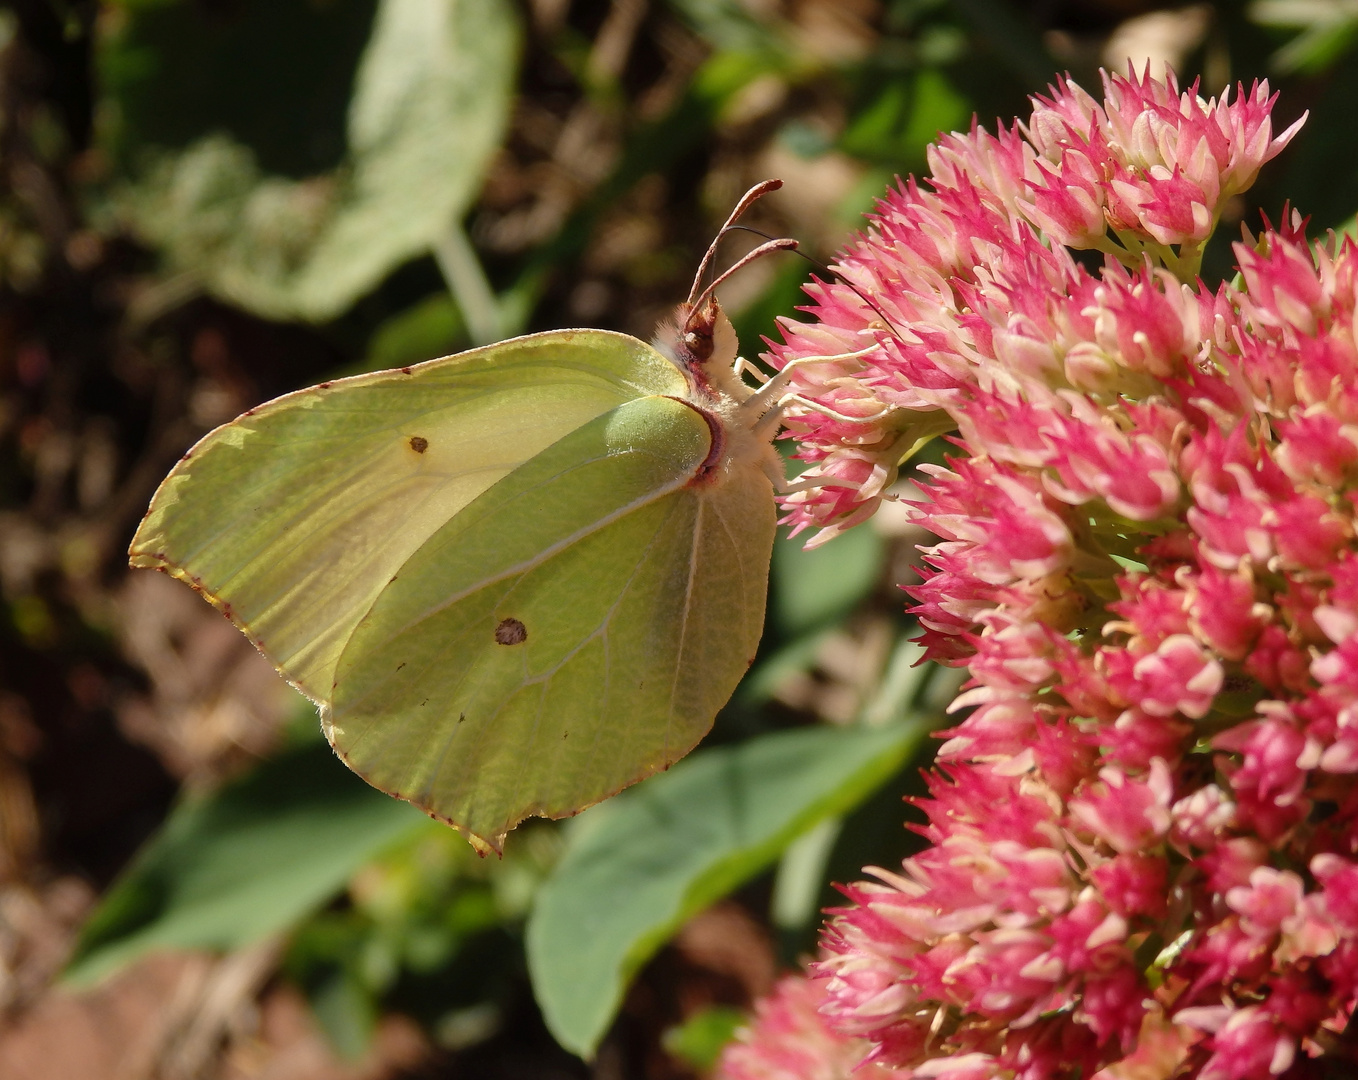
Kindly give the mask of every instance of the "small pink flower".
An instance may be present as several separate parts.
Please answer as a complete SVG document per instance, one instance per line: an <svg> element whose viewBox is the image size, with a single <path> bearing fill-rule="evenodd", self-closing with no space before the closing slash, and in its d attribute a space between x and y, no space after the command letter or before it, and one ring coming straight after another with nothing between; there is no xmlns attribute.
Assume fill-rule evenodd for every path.
<svg viewBox="0 0 1358 1080"><path fill-rule="evenodd" d="M1233 825L1235 818L1235 805L1218 784L1209 784L1199 788L1172 805L1171 812L1171 838L1176 845L1188 849L1210 850L1216 848L1226 829Z"/></svg>
<svg viewBox="0 0 1358 1080"><path fill-rule="evenodd" d="M1147 1010L1148 990L1143 980L1125 962L1104 976L1089 979L1085 984L1080 1008L1087 1023L1100 1045L1126 1050L1136 1046L1136 1038Z"/></svg>
<svg viewBox="0 0 1358 1080"><path fill-rule="evenodd" d="M1297 874L1260 866L1251 873L1248 886L1235 886L1225 893L1225 904L1241 916L1241 929L1254 937L1271 937L1278 933L1284 920L1297 909L1304 893L1304 884Z"/></svg>
<svg viewBox="0 0 1358 1080"><path fill-rule="evenodd" d="M1196 578L1189 577L1190 593L1185 599L1191 615L1192 633L1225 661L1238 661L1247 656L1272 617L1271 609L1256 599L1257 591L1253 576L1246 568L1236 573L1228 573L1208 564Z"/></svg>
<svg viewBox="0 0 1358 1080"><path fill-rule="evenodd" d="M1327 408L1327 403L1316 403L1277 425L1281 443L1275 458L1294 483L1314 483L1333 488L1341 486L1358 472L1358 424L1346 423Z"/></svg>
<svg viewBox="0 0 1358 1080"><path fill-rule="evenodd" d="M1323 886L1327 909L1332 916L1350 930L1358 930L1358 864L1332 853L1324 853L1316 856L1310 863L1311 872Z"/></svg>
<svg viewBox="0 0 1358 1080"><path fill-rule="evenodd" d="M1160 243L1170 245L1203 243L1210 235L1215 225L1212 203L1220 193L1216 191L1209 193L1185 177L1177 168L1167 176L1162 170L1152 170L1143 182L1145 190L1138 205L1141 227ZM1121 187L1129 201L1137 198L1136 186L1124 182Z"/></svg>
<svg viewBox="0 0 1358 1080"><path fill-rule="evenodd" d="M1095 246L1108 230L1105 213L1106 195L1093 161L1085 155L1068 154L1063 158L1059 171L1054 171L1039 163L1033 167L1039 179L1031 181L1031 196L1017 205L1028 219L1049 236L1068 247L1085 248Z"/></svg>
<svg viewBox="0 0 1358 1080"><path fill-rule="evenodd" d="M1145 782L1131 779L1118 769L1110 767L1101 770L1098 783L1091 785L1084 795L1069 802L1069 809L1073 818L1116 851L1125 853L1138 851L1155 845L1168 833L1171 820L1169 810L1173 794L1169 772L1163 761L1156 760Z"/></svg>
<svg viewBox="0 0 1358 1080"><path fill-rule="evenodd" d="M1296 1040L1278 1028L1265 1011L1255 1007L1246 1007L1233 1012L1211 1039L1212 1054L1199 1074L1200 1080L1269 1080L1282 1074L1292 1065L1296 1055Z"/></svg>
<svg viewBox="0 0 1358 1080"><path fill-rule="evenodd" d="M1157 644L1154 651L1136 658L1108 650L1104 658L1110 672L1110 682L1126 701L1136 701L1140 709L1152 715L1169 716L1178 713L1197 720L1206 714L1223 683L1224 674L1220 663L1189 633L1172 634Z"/></svg>
<svg viewBox="0 0 1358 1080"><path fill-rule="evenodd" d="M1157 918L1165 914L1167 907L1168 864L1165 857L1134 852L1120 855L1094 869L1091 877L1111 909L1123 917L1142 915Z"/></svg>
<svg viewBox="0 0 1358 1080"><path fill-rule="evenodd" d="M1223 748L1238 748L1243 758L1241 766L1232 769L1231 786L1236 798L1238 823L1270 841L1280 838L1308 812L1310 804L1305 795L1308 776L1304 755L1308 749L1306 737L1293 723L1281 719L1260 721L1252 725L1235 729L1218 738L1217 744Z"/></svg>
<svg viewBox="0 0 1358 1080"><path fill-rule="evenodd" d="M1194 862L1205 876L1213 895L1223 896L1232 888L1246 885L1255 870L1266 864L1270 849L1260 840L1246 836L1229 837L1222 837L1214 846L1203 845L1208 849Z"/></svg>

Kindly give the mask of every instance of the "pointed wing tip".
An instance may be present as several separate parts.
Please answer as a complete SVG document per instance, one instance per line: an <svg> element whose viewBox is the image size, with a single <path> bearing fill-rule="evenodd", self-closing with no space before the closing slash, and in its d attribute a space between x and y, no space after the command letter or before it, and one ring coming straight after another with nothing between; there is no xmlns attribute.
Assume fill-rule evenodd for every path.
<svg viewBox="0 0 1358 1080"><path fill-rule="evenodd" d="M130 549L128 553L128 565L135 569L144 569L165 570L169 564L162 555L137 551L136 549Z"/></svg>
<svg viewBox="0 0 1358 1080"><path fill-rule="evenodd" d="M502 860L504 843L507 834L502 833L491 838L482 837L461 826L453 825L456 830L467 839L479 857L484 858L491 853Z"/></svg>
<svg viewBox="0 0 1358 1080"><path fill-rule="evenodd" d="M468 841L480 858L493 854L498 860L503 858L505 841L509 831L516 827L519 822L514 822L502 831L496 832L487 831L484 835L413 800L407 800L431 818L454 829ZM399 799L404 797L396 795Z"/></svg>
<svg viewBox="0 0 1358 1080"><path fill-rule="evenodd" d="M414 796L405 794L394 786L387 786L377 782L354 762L336 740L337 734L332 705L323 701L320 705L320 720L323 733L339 760L357 776L372 787L390 797L410 804L430 818L455 830L469 842L478 855L483 858L493 853L498 859L503 857L505 840L508 834L522 819L517 820L499 831L487 830L481 833L437 810Z"/></svg>

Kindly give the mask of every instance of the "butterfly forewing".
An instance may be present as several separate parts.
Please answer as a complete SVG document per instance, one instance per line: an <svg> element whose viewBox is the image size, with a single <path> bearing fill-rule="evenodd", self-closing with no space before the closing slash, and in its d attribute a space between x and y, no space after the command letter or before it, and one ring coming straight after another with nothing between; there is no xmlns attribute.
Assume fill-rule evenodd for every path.
<svg viewBox="0 0 1358 1080"><path fill-rule="evenodd" d="M162 483L130 549L132 564L163 569L198 588L242 628L288 679L315 700L325 701L334 680L335 664L355 627L413 551L496 481L583 424L625 402L649 394L683 394L685 378L645 344L625 335L596 331L562 331L523 338L413 367L336 381L279 398L207 435Z"/></svg>

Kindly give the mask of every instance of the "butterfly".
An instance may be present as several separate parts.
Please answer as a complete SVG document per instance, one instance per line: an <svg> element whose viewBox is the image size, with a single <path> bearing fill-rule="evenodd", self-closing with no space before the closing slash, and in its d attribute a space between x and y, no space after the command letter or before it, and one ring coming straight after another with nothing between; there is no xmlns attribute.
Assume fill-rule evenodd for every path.
<svg viewBox="0 0 1358 1080"><path fill-rule="evenodd" d="M692 293L650 344L616 331L571 329L532 334L416 365L325 382L270 400L211 432L190 449L161 484L130 546L131 565L161 570L189 584L225 614L296 688L318 705L323 731L340 758L369 783L456 827L482 852L501 850L507 832L528 816L566 817L675 762L701 739L753 660L761 631L782 464L774 448L787 372L768 377L737 356L736 334L712 293L717 284L758 254L797 246L793 240L769 240L699 293L718 242L753 201L782 184L766 180L741 199L701 263Z"/></svg>

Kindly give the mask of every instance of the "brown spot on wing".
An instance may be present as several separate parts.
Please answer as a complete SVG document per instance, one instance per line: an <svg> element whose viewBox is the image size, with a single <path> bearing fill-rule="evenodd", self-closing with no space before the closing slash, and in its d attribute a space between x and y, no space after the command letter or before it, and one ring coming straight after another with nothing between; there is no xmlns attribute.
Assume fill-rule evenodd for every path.
<svg viewBox="0 0 1358 1080"><path fill-rule="evenodd" d="M427 439L421 436L412 436L409 440L409 446L416 454L424 454L428 448L429 444Z"/></svg>
<svg viewBox="0 0 1358 1080"><path fill-rule="evenodd" d="M510 617L502 620L496 627L494 633L494 639L499 644L509 646L517 645L523 643L527 637L527 629L523 622L515 618Z"/></svg>

